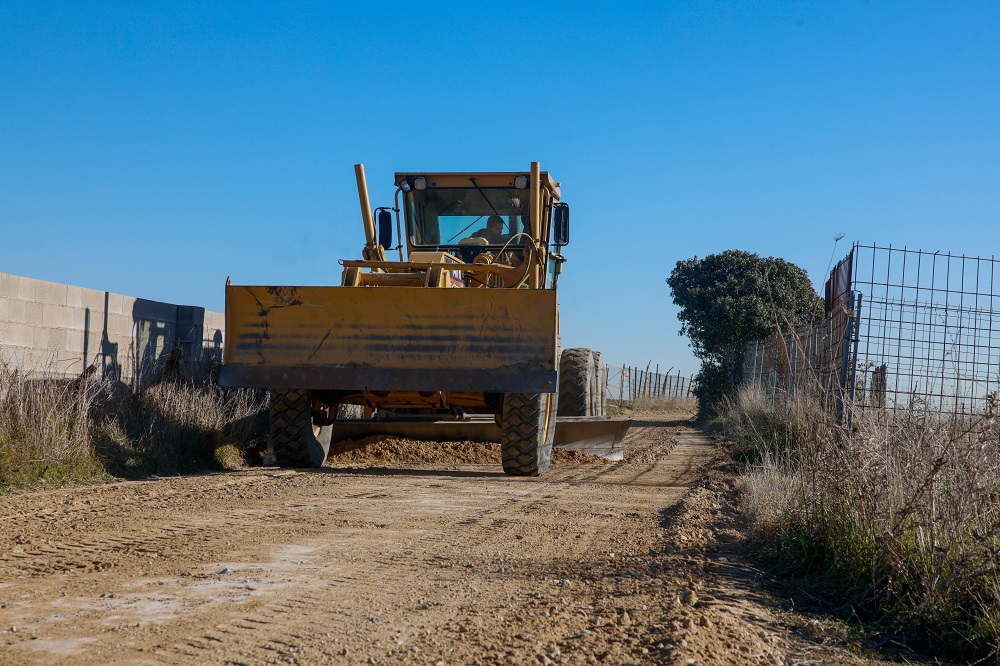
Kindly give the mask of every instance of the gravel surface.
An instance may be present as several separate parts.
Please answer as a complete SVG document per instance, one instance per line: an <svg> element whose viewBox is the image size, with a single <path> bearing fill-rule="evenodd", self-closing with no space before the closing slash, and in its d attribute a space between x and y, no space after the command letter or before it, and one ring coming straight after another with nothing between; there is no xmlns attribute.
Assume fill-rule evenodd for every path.
<svg viewBox="0 0 1000 666"><path fill-rule="evenodd" d="M504 477L491 446L467 442L442 445L401 440L340 448L320 471L261 469L0 496L0 664L210 663L371 664L644 664L849 663L857 658L816 638L806 639L776 601L759 587L757 573L743 560L739 522L731 508L731 483L710 440L689 425L685 414L640 414L626 441L625 461L613 464L581 455L561 455L545 477L534 479Z"/></svg>

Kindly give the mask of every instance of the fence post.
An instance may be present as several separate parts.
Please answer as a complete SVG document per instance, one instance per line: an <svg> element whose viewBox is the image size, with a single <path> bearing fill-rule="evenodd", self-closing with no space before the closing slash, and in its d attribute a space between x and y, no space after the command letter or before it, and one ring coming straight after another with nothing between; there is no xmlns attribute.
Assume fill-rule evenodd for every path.
<svg viewBox="0 0 1000 666"><path fill-rule="evenodd" d="M846 395L850 355L850 349L852 340L855 317L855 313L853 309L849 315L845 326L842 347L842 354L841 367L839 376L837 424L839 426L843 425L846 408ZM851 299L851 304L854 305L854 296L852 293L849 298Z"/></svg>

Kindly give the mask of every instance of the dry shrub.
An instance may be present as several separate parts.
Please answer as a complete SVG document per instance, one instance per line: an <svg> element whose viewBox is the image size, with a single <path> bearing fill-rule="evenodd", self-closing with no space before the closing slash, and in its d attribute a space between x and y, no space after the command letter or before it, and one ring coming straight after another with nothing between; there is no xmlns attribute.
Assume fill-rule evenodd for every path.
<svg viewBox="0 0 1000 666"><path fill-rule="evenodd" d="M183 378L156 384L135 392L127 390L121 396L109 395L94 412L97 422L95 446L102 460L111 472L120 476L181 473L201 469L239 467L249 463L259 463L266 445L266 399L262 392L246 390L224 390L211 383L197 383Z"/></svg>
<svg viewBox="0 0 1000 666"><path fill-rule="evenodd" d="M81 384L30 378L0 362L0 491L12 487L26 487L63 482L69 478L92 478L100 476L102 469L93 458L90 437L90 421L88 416L93 397Z"/></svg>
<svg viewBox="0 0 1000 666"><path fill-rule="evenodd" d="M748 465L741 481L742 506L758 536L775 545L779 569L790 575L807 575L856 615L879 623L889 642L946 651L957 658L996 658L1000 651L1000 437L996 396L976 416L949 416L918 409L895 411L872 409L855 411L851 430L837 426L835 417L820 410L773 405L760 394L746 388L727 409L724 421Z"/></svg>
<svg viewBox="0 0 1000 666"><path fill-rule="evenodd" d="M266 443L266 395L258 391L221 389L211 381L177 376L137 390L120 382L98 380L91 371L74 380L33 378L0 363L0 490L96 479L106 476L131 477L233 467L260 462Z"/></svg>

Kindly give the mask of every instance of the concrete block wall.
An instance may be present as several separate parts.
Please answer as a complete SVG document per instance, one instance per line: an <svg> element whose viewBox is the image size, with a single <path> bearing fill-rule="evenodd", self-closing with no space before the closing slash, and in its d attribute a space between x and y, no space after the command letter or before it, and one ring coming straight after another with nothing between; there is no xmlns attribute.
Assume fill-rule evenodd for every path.
<svg viewBox="0 0 1000 666"><path fill-rule="evenodd" d="M109 376L128 382L145 379L151 376L162 356L179 347L187 359L200 363L221 362L225 315L194 306L176 305L13 275L0 272L0 361L31 374L73 377L80 375L86 367L95 366L105 378Z"/></svg>

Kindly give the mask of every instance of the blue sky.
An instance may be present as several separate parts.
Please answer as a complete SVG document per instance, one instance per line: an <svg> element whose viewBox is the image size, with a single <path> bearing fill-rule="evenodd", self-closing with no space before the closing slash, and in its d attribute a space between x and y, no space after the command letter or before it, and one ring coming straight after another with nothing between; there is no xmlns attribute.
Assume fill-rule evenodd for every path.
<svg viewBox="0 0 1000 666"><path fill-rule="evenodd" d="M835 252L842 256L852 240L993 256L1000 238L1000 9L996 2L870 2L402 3L57 3L4 0L0 13L0 271L221 311L225 279L258 284L337 284L339 258L359 258L363 239L352 164L365 162L373 205L390 205L394 170L525 170L536 159L560 181L572 211L573 238L561 286L563 344L601 348L611 363L696 369L664 281L677 260L736 248L784 258L805 268L820 290L838 232L847 235Z"/></svg>

